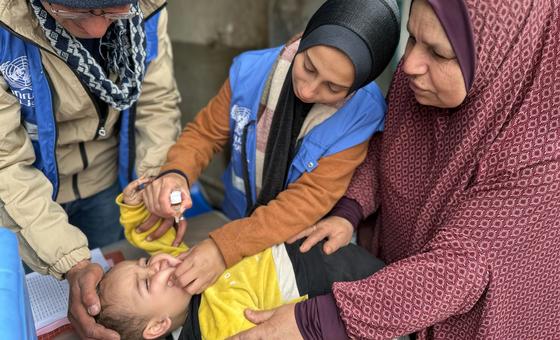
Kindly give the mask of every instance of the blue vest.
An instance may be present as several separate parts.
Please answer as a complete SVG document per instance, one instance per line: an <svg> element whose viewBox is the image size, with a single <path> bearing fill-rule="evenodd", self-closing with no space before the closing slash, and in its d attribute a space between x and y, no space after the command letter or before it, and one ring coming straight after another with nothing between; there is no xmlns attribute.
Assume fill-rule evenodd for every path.
<svg viewBox="0 0 560 340"><path fill-rule="evenodd" d="M57 125L53 109L52 92L49 78L42 65L40 49L35 43L11 31L4 26L0 26L0 71L7 82L11 91L18 99L20 103L22 122L32 142L35 153L35 159L34 166L43 172L53 185L53 200L57 197L59 185L59 176L56 156L57 136ZM131 143L134 132L134 114L135 106L121 112L121 123L119 141L119 182L123 188L134 176L133 162L135 154L134 147ZM148 17L145 22L146 46L146 66L158 55L158 35L157 31L160 11Z"/></svg>
<svg viewBox="0 0 560 340"><path fill-rule="evenodd" d="M230 219L238 219L247 215L248 204L256 202L256 188L255 167L257 116L264 87L274 64L283 46L276 48L247 52L237 57L230 69L229 79L232 93L230 112L231 161L224 175L225 195L223 210ZM313 128L302 140L299 148L289 168L285 187L294 182L305 172L311 172L319 165L320 159L355 146L369 139L374 132L382 131L386 106L385 100L378 86L373 82L356 92L352 98L346 102L344 106L323 122ZM249 199L246 195L249 190Z"/></svg>

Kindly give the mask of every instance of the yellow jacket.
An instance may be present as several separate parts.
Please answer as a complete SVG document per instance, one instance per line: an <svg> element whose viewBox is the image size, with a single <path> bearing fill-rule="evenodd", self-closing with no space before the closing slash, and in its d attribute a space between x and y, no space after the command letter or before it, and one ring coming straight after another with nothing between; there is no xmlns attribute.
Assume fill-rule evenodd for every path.
<svg viewBox="0 0 560 340"><path fill-rule="evenodd" d="M181 253L185 252L189 249L183 242L177 247L171 246L174 240L176 235L174 228L170 228L162 237L149 242L145 240L147 236L157 229L161 223L160 219L156 224L144 233L137 233L135 230L141 223L147 219L150 214L143 204L132 206L123 203L123 195L122 193L117 197L116 202L120 208L120 222L124 229L126 239L135 247L145 250L151 255L162 252L177 256Z"/></svg>

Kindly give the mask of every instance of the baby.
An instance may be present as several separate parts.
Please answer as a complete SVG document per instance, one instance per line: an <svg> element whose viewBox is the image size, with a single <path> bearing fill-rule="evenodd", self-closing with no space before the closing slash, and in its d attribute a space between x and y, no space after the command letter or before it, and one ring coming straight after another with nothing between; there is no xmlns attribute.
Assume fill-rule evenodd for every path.
<svg viewBox="0 0 560 340"><path fill-rule="evenodd" d="M180 287L173 284L173 275L175 268L182 261L174 256L164 253L153 256L149 260L123 261L110 270L99 284L99 293L102 309L96 321L120 333L122 339L157 339L182 326L180 339L223 339L254 326L243 315L245 309L268 309L330 292L332 283L338 281L352 281L365 278L381 268L383 264L364 250L354 245L349 245L328 256L322 252L322 242L306 253L299 252L300 241L292 244L280 244L245 259L225 271L215 284L199 295L192 296ZM127 186L117 200L121 210L121 222L125 228L125 235L135 246L146 247L153 253L158 246L167 253L178 254L187 250L183 243L178 247L170 246L175 237L173 229L157 241L146 242L142 239L149 233L139 234L134 230L149 215L142 203L141 186L149 180L140 179Z"/></svg>
<svg viewBox="0 0 560 340"><path fill-rule="evenodd" d="M187 310L192 297L184 290L177 286L168 285L175 269L169 264L175 263L176 259L170 255L166 255L158 260L154 257L147 262L145 258L135 261L124 261L118 264L108 272L100 283L99 288L102 310L97 319L99 323L118 332L123 340L130 339L156 339L183 325L187 315Z"/></svg>

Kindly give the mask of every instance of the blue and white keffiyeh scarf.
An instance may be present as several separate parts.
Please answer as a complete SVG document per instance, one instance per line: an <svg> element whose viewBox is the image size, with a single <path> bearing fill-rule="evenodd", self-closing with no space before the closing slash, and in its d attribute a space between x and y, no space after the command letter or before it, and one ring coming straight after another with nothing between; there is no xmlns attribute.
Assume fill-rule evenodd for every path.
<svg viewBox="0 0 560 340"><path fill-rule="evenodd" d="M78 40L67 32L42 6L40 0L30 0L33 10L51 45L58 54L87 86L91 92L102 100L118 110L127 109L137 101L140 94L141 85L145 72L146 47L144 30L142 25L143 17L141 11L136 7L138 14L130 19L114 21L101 41L101 44L106 47L106 56L109 72L117 74L116 84L108 78L104 70L89 52Z"/></svg>

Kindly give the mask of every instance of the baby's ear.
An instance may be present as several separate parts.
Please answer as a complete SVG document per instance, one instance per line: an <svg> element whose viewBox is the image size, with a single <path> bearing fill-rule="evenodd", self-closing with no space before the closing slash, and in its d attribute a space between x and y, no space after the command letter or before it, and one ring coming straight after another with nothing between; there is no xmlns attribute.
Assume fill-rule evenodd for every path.
<svg viewBox="0 0 560 340"><path fill-rule="evenodd" d="M156 339L166 334L169 330L172 324L172 320L168 317L163 318L152 318L148 323L143 332L144 339Z"/></svg>

